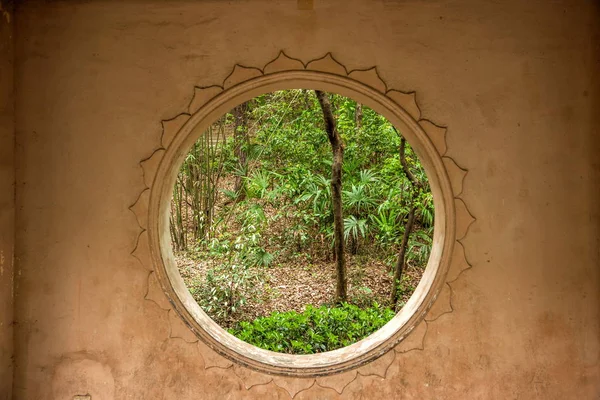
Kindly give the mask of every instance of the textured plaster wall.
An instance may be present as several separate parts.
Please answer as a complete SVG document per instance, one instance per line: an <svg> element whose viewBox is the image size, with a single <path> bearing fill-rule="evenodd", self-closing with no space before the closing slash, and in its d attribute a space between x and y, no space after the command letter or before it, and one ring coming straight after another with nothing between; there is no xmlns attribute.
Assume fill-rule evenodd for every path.
<svg viewBox="0 0 600 400"><path fill-rule="evenodd" d="M11 3L4 1L0 1L0 399L6 400L11 398L13 363L13 271L15 191L14 186L14 143L15 139L14 114L14 81L13 77L14 45L14 22Z"/></svg>
<svg viewBox="0 0 600 400"><path fill-rule="evenodd" d="M593 1L345 1L304 1L300 11L295 1L153 1L23 2L16 11L17 259L14 398L20 399L66 399L89 394L94 399L155 399L290 398L290 387L303 387L296 399L597 399L600 393L599 163L599 9ZM235 63L262 66L282 51L305 61L330 52L350 69L377 65L381 76L393 88L416 91L423 116L448 126L448 154L468 171L462 196L476 219L464 244L471 267L453 284L452 311L430 324L421 349L396 355L382 377L360 375L337 390L317 383L305 389L300 381L278 386L272 381L250 387L229 364L201 345L172 335L167 307L145 299L149 271L130 254L140 230L129 208L145 186L139 163L160 144L161 122L184 110L196 86L222 82ZM10 184L11 158L3 123L0 147L0 167L10 175L0 181L0 212L13 207L3 202ZM9 94L3 46L0 92ZM5 327L1 329L0 342L5 349Z"/></svg>

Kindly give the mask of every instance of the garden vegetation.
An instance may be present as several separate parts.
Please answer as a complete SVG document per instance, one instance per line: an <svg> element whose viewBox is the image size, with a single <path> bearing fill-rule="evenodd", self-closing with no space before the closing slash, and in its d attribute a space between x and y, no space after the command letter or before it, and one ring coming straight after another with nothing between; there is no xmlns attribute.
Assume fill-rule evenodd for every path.
<svg viewBox="0 0 600 400"><path fill-rule="evenodd" d="M242 340L268 350L297 354L323 352L349 345L371 334L390 320L412 294L428 261L432 243L434 214L432 194L423 168L409 144L388 120L371 109L345 96L311 90L297 89L269 93L239 105L210 126L190 149L178 174L171 203L170 232L179 270L193 297L211 318Z"/></svg>

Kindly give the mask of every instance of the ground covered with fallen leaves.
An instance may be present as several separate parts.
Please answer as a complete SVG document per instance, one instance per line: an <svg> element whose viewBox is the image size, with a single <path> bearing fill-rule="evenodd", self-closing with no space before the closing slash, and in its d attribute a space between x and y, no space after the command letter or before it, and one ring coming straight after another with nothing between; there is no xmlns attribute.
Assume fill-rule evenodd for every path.
<svg viewBox="0 0 600 400"><path fill-rule="evenodd" d="M223 328L230 328L240 321L251 321L258 317L267 316L276 311L280 312L293 310L301 313L307 305L317 306L333 304L335 293L335 266L334 262L311 261L304 255L289 258L285 263L277 263L268 267L252 267L260 277L258 290L259 296L247 294L247 304L229 318L220 322ZM347 255L348 289L349 302L361 306L370 306L374 301L384 306L389 305L392 278L389 268L384 262L365 256L357 256ZM179 270L187 286L192 287L202 282L211 264L208 260L195 260L183 254L178 254L176 260ZM402 301L398 303L400 307L407 301L420 281L423 271L422 267L409 265L405 270L402 286Z"/></svg>

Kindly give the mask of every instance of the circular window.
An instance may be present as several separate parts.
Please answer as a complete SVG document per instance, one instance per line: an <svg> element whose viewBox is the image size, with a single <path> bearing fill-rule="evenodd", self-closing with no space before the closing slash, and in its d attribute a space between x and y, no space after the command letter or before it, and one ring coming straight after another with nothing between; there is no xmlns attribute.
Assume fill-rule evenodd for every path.
<svg viewBox="0 0 600 400"><path fill-rule="evenodd" d="M195 333L219 353L239 363L267 373L298 376L314 376L331 374L359 366L383 354L409 334L431 305L444 282L449 256L455 239L452 189L440 157L428 137L407 112L386 96L349 78L309 71L290 71L255 77L222 92L193 114L170 143L158 168L151 193L149 223L150 247L159 280L178 313ZM351 105L363 104L365 109L378 114L393 130L402 134L402 148L420 160L415 172L422 167L428 178L428 184L416 182L410 183L426 189L413 191L433 198L436 213L429 255L419 283L410 297L396 314L378 330L358 341L335 350L314 354L287 354L262 349L239 339L218 325L206 312L219 319L214 309L203 309L188 288L174 254L172 242L181 249L188 226L178 225L177 218L195 220L194 229L205 229L214 214L182 215L182 209L176 210L177 203L190 202L184 186L178 179L181 166L189 162L189 150L199 148L198 139L203 136L209 149L217 148L209 141L220 140L203 135L214 129L218 120L240 118L230 111L256 98L265 100L273 92L292 94L321 93L336 93L333 99L352 99ZM229 186L214 186L209 190L220 190L221 195L206 200L216 202L220 208L244 201L246 211L254 209L263 218L265 213L240 196L262 199L272 186L271 180L251 170L250 153L265 151L263 146L244 145L246 161L240 164L240 150L232 139L231 146L222 151L232 151L237 164L226 166L231 171ZM248 214L240 218L229 212L231 231L221 230L218 234L245 233L241 240L224 240L212 240L216 247L226 242L225 258L241 257L239 250L256 239L259 221L247 224L253 217ZM335 242L335 231L331 242L347 244L351 253L360 245L367 218L356 209L347 215L346 221L328 213L327 218L341 222L343 239ZM322 130L328 134L330 150L333 155L335 151L324 103L316 96L311 101L321 106ZM274 255L259 244L251 256L266 265L273 261ZM233 131L220 133L225 144L228 136L244 135L244 130L239 130L240 122L228 121ZM308 196L290 192L288 197L307 202ZM202 155L210 161L196 165L211 166L211 153L203 150ZM338 284L335 299L340 302L347 299L348 293L341 297ZM200 246L205 258L209 242L203 241ZM399 168L406 166L406 158L398 156ZM331 203L335 202L336 190L332 185ZM224 305L230 312L236 303L230 302ZM327 164L335 174L334 158ZM268 174L281 174L280 170L267 170ZM223 254L214 258L223 264ZM353 188L350 183L346 195L351 194ZM257 201L253 204L265 205L265 201ZM411 217L402 219L402 226L406 223ZM332 249L332 257L341 254ZM172 203L174 186L176 202ZM337 222L332 221L333 232ZM295 150L302 150L299 143ZM277 213L272 209L270 217Z"/></svg>
<svg viewBox="0 0 600 400"><path fill-rule="evenodd" d="M192 296L215 322L238 338L264 349L291 354L312 354L334 350L358 342L385 325L412 295L425 269L432 245L434 216L433 199L426 175L417 157L398 130L383 116L347 97L313 90L296 89L268 93L241 104L220 118L205 131L186 154L176 179L170 211L170 233L177 266Z"/></svg>

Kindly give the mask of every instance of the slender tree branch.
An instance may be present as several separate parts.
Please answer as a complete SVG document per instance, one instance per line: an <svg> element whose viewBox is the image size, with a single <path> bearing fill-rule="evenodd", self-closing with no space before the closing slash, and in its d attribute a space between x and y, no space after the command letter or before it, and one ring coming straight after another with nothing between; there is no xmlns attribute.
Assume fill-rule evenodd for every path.
<svg viewBox="0 0 600 400"><path fill-rule="evenodd" d="M390 298L392 305L396 305L399 299L398 292L398 287L401 281L402 276L406 262L405 260L410 234L414 223L416 208L414 204L409 211L407 223L406 223L402 241L399 254L397 260L394 271L393 284Z"/></svg>
<svg viewBox="0 0 600 400"><path fill-rule="evenodd" d="M400 160L404 172L412 186L417 192L413 191L410 200L411 204L411 208L409 212L399 253L394 270L394 274L392 290L390 298L392 305L396 305L399 299L398 293L398 289L406 263L406 256L410 234L412 230L414 223L416 211L416 206L415 202L416 194L422 188L421 184L414 176L411 172L405 157L406 141L394 126L394 131L400 136L401 140L399 152L400 152Z"/></svg>
<svg viewBox="0 0 600 400"><path fill-rule="evenodd" d="M343 225L342 196L342 170L344 150L341 138L336 128L335 118L334 118L329 97L327 94L321 91L315 91L318 100L322 110L327 134L331 145L333 157L331 183L334 218L334 253L336 264L337 277L336 292L336 302L340 303L346 301L347 297L347 285L346 270L344 250Z"/></svg>
<svg viewBox="0 0 600 400"><path fill-rule="evenodd" d="M404 172L412 186L416 188L420 188L421 186L420 182L415 178L410 169L407 163L405 154L406 144L406 140L399 132L395 127L393 127L394 131L399 135L401 140L400 147L400 161Z"/></svg>

